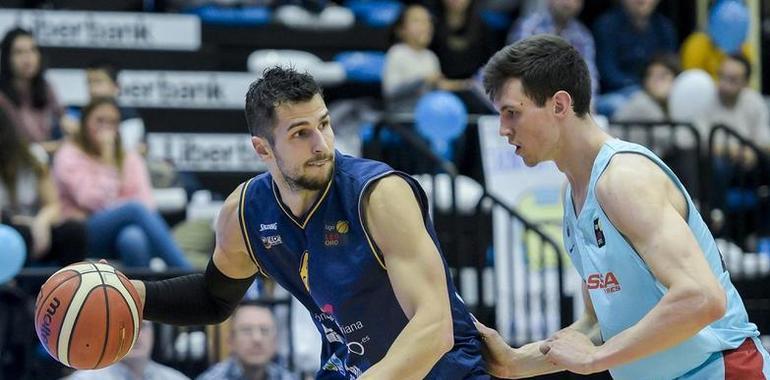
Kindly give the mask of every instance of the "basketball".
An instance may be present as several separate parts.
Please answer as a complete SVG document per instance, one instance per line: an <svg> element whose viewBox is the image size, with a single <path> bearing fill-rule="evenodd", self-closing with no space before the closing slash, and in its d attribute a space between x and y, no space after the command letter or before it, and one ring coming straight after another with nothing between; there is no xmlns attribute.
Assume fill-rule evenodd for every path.
<svg viewBox="0 0 770 380"><path fill-rule="evenodd" d="M43 285L37 297L35 312L35 325L37 336L49 354L64 365L78 369L96 369L108 366L118 361L129 352L136 341L141 324L143 307L136 289L124 275L108 264L91 262L80 262L63 268L52 275Z"/></svg>

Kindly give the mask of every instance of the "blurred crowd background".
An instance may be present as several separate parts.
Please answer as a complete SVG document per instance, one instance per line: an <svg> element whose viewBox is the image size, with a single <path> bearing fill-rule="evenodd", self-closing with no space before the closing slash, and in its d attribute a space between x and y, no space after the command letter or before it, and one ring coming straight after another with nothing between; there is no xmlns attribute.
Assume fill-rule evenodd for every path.
<svg viewBox="0 0 770 380"><path fill-rule="evenodd" d="M222 326L179 328L145 323L139 343L125 360L104 370L74 372L51 360L35 337L31 312L39 285L58 268L87 259L107 259L133 278L158 279L203 269L213 252L214 236L212 225L222 201L239 183L264 170L250 146L242 110L246 88L268 67L285 64L312 73L322 86L341 152L377 159L418 177L427 189L447 260L474 315L506 332L512 344L523 343L571 321L576 311L574 271L561 252L559 229L560 201L551 191L535 191L532 199L506 197L507 183L518 186L534 179L510 153L501 153L487 138L495 128L495 111L481 89L479 73L490 56L505 45L539 33L557 34L571 43L585 58L592 76L592 112L597 121L616 136L651 147L677 172L709 223L750 313L764 334L770 329L770 297L763 285L770 275L770 130L767 95L770 85L762 70L770 55L770 3L756 0L187 0L4 0L0 6L0 226L0 379L291 379L312 376L319 364L318 335L308 317L277 284L257 280L232 318ZM509 301L494 292L516 282L520 273L527 278L524 291L542 298L542 303ZM559 176L550 168L535 169L532 176ZM513 243L500 245L497 235L510 235ZM507 218L495 218L495 207L505 211Z"/></svg>

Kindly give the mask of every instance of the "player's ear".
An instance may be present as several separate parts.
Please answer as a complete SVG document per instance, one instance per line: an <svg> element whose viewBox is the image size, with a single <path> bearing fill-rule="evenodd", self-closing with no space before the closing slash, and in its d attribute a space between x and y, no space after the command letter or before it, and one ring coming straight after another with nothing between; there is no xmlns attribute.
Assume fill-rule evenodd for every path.
<svg viewBox="0 0 770 380"><path fill-rule="evenodd" d="M569 93L563 90L559 90L552 96L553 110L554 114L558 117L566 117L572 110L572 99Z"/></svg>
<svg viewBox="0 0 770 380"><path fill-rule="evenodd" d="M258 136L252 136L251 139L252 145L259 158L264 161L271 159L272 155L272 150L268 140Z"/></svg>

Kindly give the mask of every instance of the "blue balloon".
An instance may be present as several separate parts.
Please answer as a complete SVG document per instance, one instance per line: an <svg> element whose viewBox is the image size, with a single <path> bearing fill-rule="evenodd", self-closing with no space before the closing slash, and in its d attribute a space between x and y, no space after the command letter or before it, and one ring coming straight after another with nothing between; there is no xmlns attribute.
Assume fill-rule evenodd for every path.
<svg viewBox="0 0 770 380"><path fill-rule="evenodd" d="M443 91L435 91L422 96L418 102L415 111L415 125L418 132L428 139L436 152L437 153L447 159L451 158L451 152L450 145L451 141L463 133L467 125L468 115L466 107L460 99L455 95L449 92Z"/></svg>
<svg viewBox="0 0 770 380"><path fill-rule="evenodd" d="M0 284L4 283L16 276L21 269L25 261L27 253L25 243L21 235L14 229L5 225L0 225Z"/></svg>
<svg viewBox="0 0 770 380"><path fill-rule="evenodd" d="M748 9L742 1L734 0L722 0L713 7L709 17L709 23L708 27L709 35L714 43L723 51L727 53L734 53L739 51L741 46L745 40L748 32L750 18Z"/></svg>

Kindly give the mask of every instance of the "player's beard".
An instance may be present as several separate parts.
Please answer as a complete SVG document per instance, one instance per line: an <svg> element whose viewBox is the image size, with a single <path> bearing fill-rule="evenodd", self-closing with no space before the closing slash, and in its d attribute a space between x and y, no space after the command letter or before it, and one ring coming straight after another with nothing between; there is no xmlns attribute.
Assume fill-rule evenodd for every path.
<svg viewBox="0 0 770 380"><path fill-rule="evenodd" d="M303 163L299 169L291 170L287 168L283 159L277 153L275 154L277 166L286 183L292 191L299 191L303 190L318 191L322 190L326 187L332 176L334 165L334 154L323 154L317 155ZM305 168L313 168L308 163L320 161L325 159L330 161L323 168L327 170L322 176L313 176L298 174Z"/></svg>

